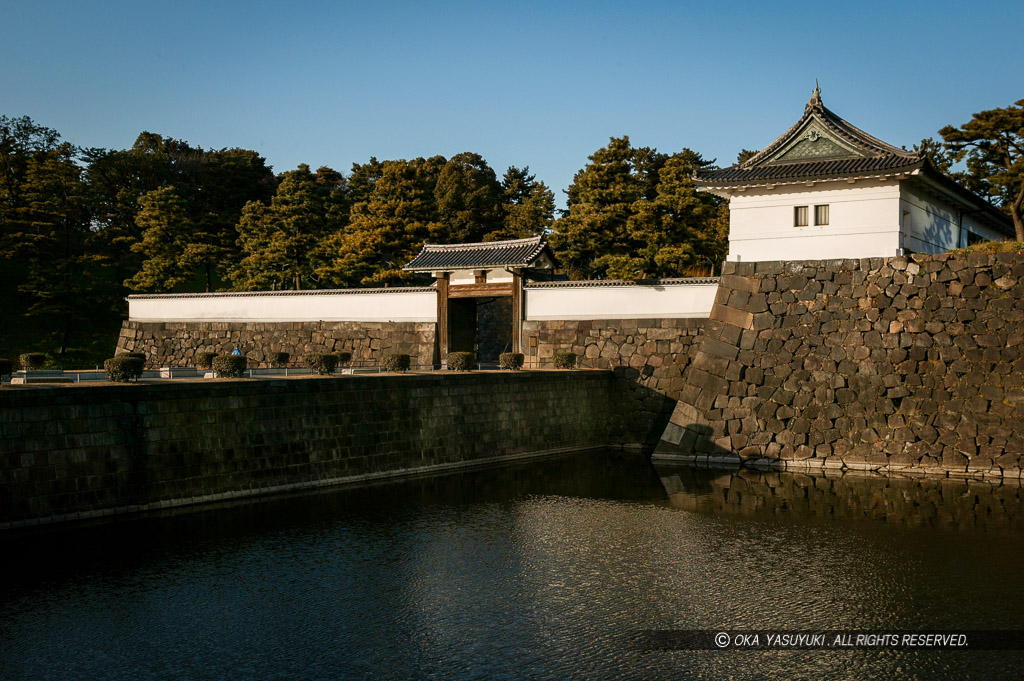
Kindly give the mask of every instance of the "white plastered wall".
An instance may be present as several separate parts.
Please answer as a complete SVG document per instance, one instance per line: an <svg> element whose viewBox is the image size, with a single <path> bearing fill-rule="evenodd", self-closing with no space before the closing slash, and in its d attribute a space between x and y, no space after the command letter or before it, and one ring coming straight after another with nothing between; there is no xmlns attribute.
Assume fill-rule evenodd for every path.
<svg viewBox="0 0 1024 681"><path fill-rule="evenodd" d="M816 183L812 186L800 185L780 185L773 189L754 189L734 194L730 201L730 246L728 259L734 261L755 261L882 257L895 256L900 246L900 186L896 180L859 180L853 183L844 181ZM829 225L814 226L814 205L829 205ZM794 210L795 206L808 206L809 226L794 227Z"/></svg>
<svg viewBox="0 0 1024 681"><path fill-rule="evenodd" d="M677 318L708 318L718 289L717 283L702 284L600 286L563 286L547 288L527 288L525 292L525 320Z"/></svg>
<svg viewBox="0 0 1024 681"><path fill-rule="evenodd" d="M129 320L134 321L205 321L280 322L303 321L436 322L437 295L435 291L396 291L394 292L354 293L336 292L289 292L258 294L207 294L183 296L129 296Z"/></svg>
<svg viewBox="0 0 1024 681"><path fill-rule="evenodd" d="M956 209L936 198L926 194L904 182L901 193L900 208L900 217L904 233L904 247L912 252L929 253L943 252L966 244L966 232L961 232L960 217Z"/></svg>
<svg viewBox="0 0 1024 681"><path fill-rule="evenodd" d="M996 241L1007 239L1012 237L1006 234L999 232L988 225L980 222L970 215L966 215L963 219L963 228L962 245L967 246L967 235L968 231L978 235L987 240Z"/></svg>
<svg viewBox="0 0 1024 681"><path fill-rule="evenodd" d="M475 270L455 270L450 273L449 278L449 283L456 285L472 284L475 283ZM487 283L505 283L513 281L513 274L502 268L485 270Z"/></svg>

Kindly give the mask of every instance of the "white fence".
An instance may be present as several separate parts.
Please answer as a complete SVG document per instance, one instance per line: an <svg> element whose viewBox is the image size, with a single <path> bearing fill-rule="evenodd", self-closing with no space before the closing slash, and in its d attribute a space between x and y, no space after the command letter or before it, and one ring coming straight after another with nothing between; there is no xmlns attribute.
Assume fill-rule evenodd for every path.
<svg viewBox="0 0 1024 681"><path fill-rule="evenodd" d="M612 281L586 282L556 282L544 284L532 284L527 287L525 298L526 303L525 320L635 319L646 318L709 318L719 284L717 278L692 278L687 279L670 279L647 283Z"/></svg>
<svg viewBox="0 0 1024 681"><path fill-rule="evenodd" d="M129 320L138 322L191 321L277 322L320 321L413 322L434 322L436 318L436 291L432 288L409 288L271 292L150 295L128 296Z"/></svg>
<svg viewBox="0 0 1024 681"><path fill-rule="evenodd" d="M140 322L196 322L211 321L256 322L346 321L361 322L436 322L437 294L433 287L403 288L243 293L140 295L129 296L129 320ZM527 285L524 294L526 320L552 320L637 318L708 318L719 286L716 278L691 278L638 282L602 281L535 283Z"/></svg>

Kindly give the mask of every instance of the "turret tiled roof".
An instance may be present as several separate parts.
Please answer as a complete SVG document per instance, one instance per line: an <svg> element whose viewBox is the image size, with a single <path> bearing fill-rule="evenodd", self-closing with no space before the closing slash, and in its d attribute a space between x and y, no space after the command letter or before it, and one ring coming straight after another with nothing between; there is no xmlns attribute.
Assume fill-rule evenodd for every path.
<svg viewBox="0 0 1024 681"><path fill-rule="evenodd" d="M835 179L908 172L922 167L927 162L923 154L899 149L872 136L849 123L824 106L817 86L802 117L788 130L772 143L744 162L727 168L696 171L694 178L699 187L733 187L762 185L778 182L792 182Z"/></svg>
<svg viewBox="0 0 1024 681"><path fill-rule="evenodd" d="M888 144L852 125L824 106L817 85L802 116L794 125L768 146L745 161L727 168L699 170L694 173L694 182L698 187L728 197L738 190L782 184L810 183L830 180L901 176L937 188L955 197L956 202L1006 235L1014 235L1012 222L1009 217L983 199L934 168L922 152L908 151Z"/></svg>

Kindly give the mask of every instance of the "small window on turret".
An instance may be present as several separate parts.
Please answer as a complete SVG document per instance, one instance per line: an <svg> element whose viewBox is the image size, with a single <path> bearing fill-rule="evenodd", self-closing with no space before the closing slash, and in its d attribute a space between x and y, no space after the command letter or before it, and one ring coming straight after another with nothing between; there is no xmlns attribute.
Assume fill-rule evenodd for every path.
<svg viewBox="0 0 1024 681"><path fill-rule="evenodd" d="M820 226L829 224L829 205L815 205L815 225Z"/></svg>
<svg viewBox="0 0 1024 681"><path fill-rule="evenodd" d="M808 226L808 206L796 206L794 213L794 226L799 227Z"/></svg>

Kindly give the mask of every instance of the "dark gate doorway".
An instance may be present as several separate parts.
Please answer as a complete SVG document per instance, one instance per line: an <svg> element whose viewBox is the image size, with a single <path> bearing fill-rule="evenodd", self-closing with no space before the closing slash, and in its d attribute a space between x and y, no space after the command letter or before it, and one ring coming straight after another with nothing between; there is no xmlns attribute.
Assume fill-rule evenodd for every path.
<svg viewBox="0 0 1024 681"><path fill-rule="evenodd" d="M448 352L476 352L477 336L477 299L473 298L451 299L448 304Z"/></svg>
<svg viewBox="0 0 1024 681"><path fill-rule="evenodd" d="M499 353L512 351L513 341L513 300L511 296L498 296L494 297L466 298L450 299L448 307L448 351L453 352L473 352L480 364L497 364Z"/></svg>
<svg viewBox="0 0 1024 681"><path fill-rule="evenodd" d="M478 362L488 364L498 364L499 353L512 351L513 326L512 311L512 297L476 298L477 350Z"/></svg>

